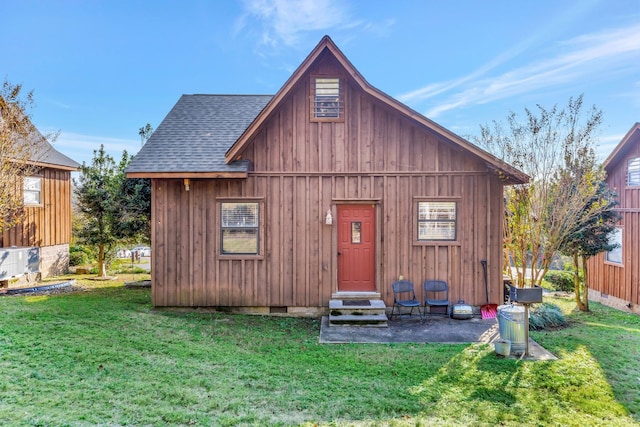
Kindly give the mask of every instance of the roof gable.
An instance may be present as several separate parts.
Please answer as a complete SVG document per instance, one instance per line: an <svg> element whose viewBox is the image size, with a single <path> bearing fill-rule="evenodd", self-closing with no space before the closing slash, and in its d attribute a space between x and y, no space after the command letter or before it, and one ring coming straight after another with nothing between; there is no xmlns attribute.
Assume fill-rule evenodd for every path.
<svg viewBox="0 0 640 427"><path fill-rule="evenodd" d="M16 112L22 119L26 119L24 132L18 133L14 131L10 140L15 147L21 146L27 150L22 153L29 156L27 163L41 167L73 171L77 170L80 164L57 150L53 146L32 123L29 117L25 116L23 111L20 110ZM4 106L8 105L0 94L0 106ZM0 125L5 121L3 114L0 114ZM12 107L11 111L16 111ZM26 159L20 159L21 162Z"/></svg>
<svg viewBox="0 0 640 427"><path fill-rule="evenodd" d="M505 183L510 184L525 183L530 179L526 174L429 119L402 103L369 84L334 43L329 36L324 36L320 42L312 51L269 102L226 153L226 162L233 162L259 130L262 124L288 95L316 62L324 55L329 54L342 66L360 89L374 98L430 130L444 137L456 145L485 161L488 167L497 172Z"/></svg>
<svg viewBox="0 0 640 427"><path fill-rule="evenodd" d="M608 174L612 171L622 159L624 159L629 150L633 147L633 144L640 144L640 122L637 122L627 133L604 162L603 165Z"/></svg>

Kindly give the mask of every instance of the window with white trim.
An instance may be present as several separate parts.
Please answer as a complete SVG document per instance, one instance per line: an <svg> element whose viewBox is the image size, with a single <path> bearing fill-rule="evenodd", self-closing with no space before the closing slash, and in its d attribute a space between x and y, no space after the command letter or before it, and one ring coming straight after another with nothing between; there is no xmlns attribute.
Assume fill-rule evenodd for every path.
<svg viewBox="0 0 640 427"><path fill-rule="evenodd" d="M417 241L455 241L457 237L456 232L457 206L456 202L432 201L418 201L417 218Z"/></svg>
<svg viewBox="0 0 640 427"><path fill-rule="evenodd" d="M323 120L321 119L333 120L342 118L344 109L343 105L341 81L339 78L321 77L315 77L312 81L313 91L312 118Z"/></svg>
<svg viewBox="0 0 640 427"><path fill-rule="evenodd" d="M607 252L606 253L606 261L618 264L622 264L622 245L623 237L622 228L618 227L610 234L609 239L609 244L615 244L618 246L613 249Z"/></svg>
<svg viewBox="0 0 640 427"><path fill-rule="evenodd" d="M42 177L23 177L23 203L26 205L38 205L42 204Z"/></svg>
<svg viewBox="0 0 640 427"><path fill-rule="evenodd" d="M640 186L640 157L635 157L637 158L632 158L628 160L627 167L627 186Z"/></svg>
<svg viewBox="0 0 640 427"><path fill-rule="evenodd" d="M259 255L260 204L257 202L225 202L221 204L221 253L224 255Z"/></svg>

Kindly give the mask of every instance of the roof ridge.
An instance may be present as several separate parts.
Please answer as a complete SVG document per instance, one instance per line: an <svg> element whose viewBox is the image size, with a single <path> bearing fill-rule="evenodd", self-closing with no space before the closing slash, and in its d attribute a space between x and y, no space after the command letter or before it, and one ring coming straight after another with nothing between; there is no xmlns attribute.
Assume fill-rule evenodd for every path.
<svg viewBox="0 0 640 427"><path fill-rule="evenodd" d="M235 94L213 93L194 93L192 94L183 94L183 96L249 96L253 97L262 96L269 96L273 98L274 94Z"/></svg>

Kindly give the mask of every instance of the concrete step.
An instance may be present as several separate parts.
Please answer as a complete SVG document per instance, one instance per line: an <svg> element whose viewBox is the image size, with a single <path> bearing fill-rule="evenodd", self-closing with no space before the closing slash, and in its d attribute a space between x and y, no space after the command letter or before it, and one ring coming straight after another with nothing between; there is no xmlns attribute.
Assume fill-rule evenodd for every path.
<svg viewBox="0 0 640 427"><path fill-rule="evenodd" d="M388 317L384 314L362 315L333 315L329 314L329 326L351 326L374 327L379 327L384 328L388 327Z"/></svg>
<svg viewBox="0 0 640 427"><path fill-rule="evenodd" d="M386 306L383 301L378 299L349 298L347 299L332 299L329 303L329 315L330 325L344 325L387 327Z"/></svg>

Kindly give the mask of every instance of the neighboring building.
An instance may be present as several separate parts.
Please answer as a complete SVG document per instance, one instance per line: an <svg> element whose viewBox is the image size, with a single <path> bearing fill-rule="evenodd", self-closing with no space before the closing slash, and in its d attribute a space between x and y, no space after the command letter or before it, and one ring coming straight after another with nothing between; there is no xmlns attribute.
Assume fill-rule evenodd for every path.
<svg viewBox="0 0 640 427"><path fill-rule="evenodd" d="M607 173L607 181L609 188L617 192L619 204L617 208L622 217L613 238L621 246L613 251L600 254L591 258L588 265L589 273L589 298L620 309L630 310L640 314L640 260L638 256L640 252L640 123L636 123L617 146L605 161L603 165Z"/></svg>
<svg viewBox="0 0 640 427"><path fill-rule="evenodd" d="M314 315L327 312L330 300L344 295L383 299L389 307L393 300L391 283L401 275L414 282L419 298L424 279L444 279L450 284L452 302L462 300L477 306L487 303L480 259L488 259L490 303L502 302L503 185L527 182L528 176L368 84L330 38L325 36L275 95L183 95L130 164L126 176L152 178L152 298L154 306L194 306L231 307L240 311Z"/></svg>
<svg viewBox="0 0 640 427"><path fill-rule="evenodd" d="M6 283L7 265L12 259L10 252L14 251L14 247L37 247L36 255L39 259L39 266L32 267L32 271L37 270L42 278L67 272L69 265L69 246L71 239L71 172L77 170L80 165L54 148L38 131L34 129L36 145L31 161L37 167L36 172L23 178L22 189L24 197L24 216L21 223L0 232L0 273L3 277L0 281Z"/></svg>

